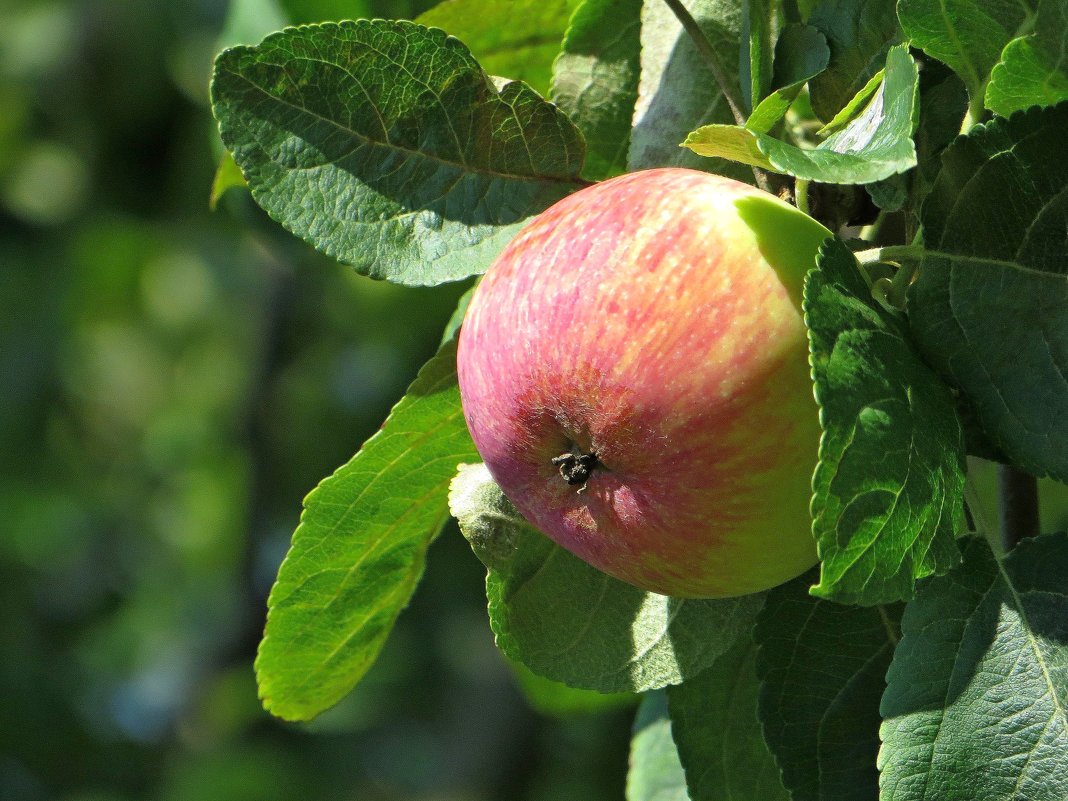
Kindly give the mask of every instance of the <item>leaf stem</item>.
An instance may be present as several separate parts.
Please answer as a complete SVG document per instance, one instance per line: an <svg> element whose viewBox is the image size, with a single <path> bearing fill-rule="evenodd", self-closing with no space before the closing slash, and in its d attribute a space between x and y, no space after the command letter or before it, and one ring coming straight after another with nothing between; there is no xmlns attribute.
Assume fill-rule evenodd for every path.
<svg viewBox="0 0 1068 801"><path fill-rule="evenodd" d="M712 73L738 125L743 127L747 118L742 109L741 99L729 78L723 63L696 21L680 0L664 0L689 36L698 52L704 60Z"/></svg>
<svg viewBox="0 0 1068 801"><path fill-rule="evenodd" d="M926 252L923 246L918 244L892 245L860 251L854 254L858 261L863 265L885 262L896 262L917 261L923 258Z"/></svg>
<svg viewBox="0 0 1068 801"><path fill-rule="evenodd" d="M998 465L998 481L1000 508L1000 524L1002 544L1006 552L1010 550L1024 538L1038 535L1040 529L1037 480L1035 476L1007 465Z"/></svg>
<svg viewBox="0 0 1068 801"><path fill-rule="evenodd" d="M873 243L878 237L881 230L887 218L887 212L880 210L875 220L870 224L862 228L859 234L860 238Z"/></svg>
<svg viewBox="0 0 1068 801"><path fill-rule="evenodd" d="M962 135L967 134L973 126L981 122L985 112L984 101L985 91L981 91L970 97L968 109L961 126L959 133Z"/></svg>
<svg viewBox="0 0 1068 801"><path fill-rule="evenodd" d="M810 181L799 178L795 180L794 194L795 203L798 209L807 215L811 217L810 206L808 196Z"/></svg>

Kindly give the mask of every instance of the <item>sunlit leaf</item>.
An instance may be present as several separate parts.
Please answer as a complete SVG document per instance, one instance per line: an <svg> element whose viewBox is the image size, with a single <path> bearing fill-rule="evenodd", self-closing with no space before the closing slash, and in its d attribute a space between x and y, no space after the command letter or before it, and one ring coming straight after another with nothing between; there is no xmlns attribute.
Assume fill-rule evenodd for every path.
<svg viewBox="0 0 1068 801"><path fill-rule="evenodd" d="M305 510L268 601L268 621L255 666L262 700L269 712L289 720L308 720L337 702L352 689L375 660L400 611L406 606L423 571L426 549L448 517L447 492L458 463L478 457L463 420L455 371L455 345L450 342L426 365L382 427L349 462L320 484L305 500Z"/></svg>
<svg viewBox="0 0 1068 801"><path fill-rule="evenodd" d="M435 284L481 272L526 219L580 186L578 177L583 155L581 136L563 113L518 81L495 87L460 41L410 22L363 21L286 29L255 47L237 47L217 58L211 93L223 140L240 166L256 201L284 226L324 252L372 276L409 284Z"/></svg>
<svg viewBox="0 0 1068 801"><path fill-rule="evenodd" d="M972 537L964 547L964 565L948 575L927 580L901 621L903 636L887 675L888 686L882 702L881 799L885 801L1002 801L1006 799L1061 799L1068 795L1068 539L1062 534L1037 537L1020 545L1000 563L984 540Z"/></svg>
<svg viewBox="0 0 1068 801"><path fill-rule="evenodd" d="M821 560L820 582L812 591L817 596L845 603L873 605L911 598L916 579L949 570L960 561L954 537L963 531L964 442L950 391L912 349L904 316L889 312L876 302L861 277L853 255L836 239L820 249L819 269L811 272L806 281L804 306L810 334L811 358L823 431L819 462L813 480L814 531Z"/></svg>

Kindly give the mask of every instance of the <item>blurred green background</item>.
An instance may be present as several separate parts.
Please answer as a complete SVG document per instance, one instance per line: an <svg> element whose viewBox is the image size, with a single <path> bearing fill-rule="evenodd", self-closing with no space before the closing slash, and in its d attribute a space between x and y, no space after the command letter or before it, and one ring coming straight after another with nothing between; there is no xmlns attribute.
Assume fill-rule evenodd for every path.
<svg viewBox="0 0 1068 801"><path fill-rule="evenodd" d="M267 220L242 190L231 190L213 213L207 199L220 152L206 98L212 56L223 45L257 38L288 20L414 15L432 3L311 0L228 3L221 0L71 0L63 2L0 0L0 372L0 527L0 799L227 801L290 799L581 800L622 799L631 713L627 709L555 718L533 711L493 645L485 613L484 571L454 528L432 546L426 578L376 666L348 701L308 727L281 724L259 709L252 668L268 591L296 523L302 497L373 433L428 356L463 286L420 291L373 282L323 258Z"/></svg>

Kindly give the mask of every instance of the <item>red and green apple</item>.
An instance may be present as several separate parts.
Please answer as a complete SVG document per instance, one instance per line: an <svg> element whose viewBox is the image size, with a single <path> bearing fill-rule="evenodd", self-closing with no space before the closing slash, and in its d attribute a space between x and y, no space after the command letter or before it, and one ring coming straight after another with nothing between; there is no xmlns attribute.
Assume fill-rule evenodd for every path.
<svg viewBox="0 0 1068 801"><path fill-rule="evenodd" d="M475 291L461 330L458 354L459 382L466 421L479 452L502 491L535 527L603 572L649 591L680 597L729 597L760 591L798 575L817 561L808 506L820 435L801 305L803 278L829 231L800 211L765 192L727 178L685 169L659 169L632 173L588 187L560 201L527 225L500 255Z"/></svg>

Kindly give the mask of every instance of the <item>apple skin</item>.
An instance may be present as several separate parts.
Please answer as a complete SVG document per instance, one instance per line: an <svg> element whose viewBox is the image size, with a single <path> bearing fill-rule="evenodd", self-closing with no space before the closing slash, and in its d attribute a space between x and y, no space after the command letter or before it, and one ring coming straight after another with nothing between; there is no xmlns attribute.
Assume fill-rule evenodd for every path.
<svg viewBox="0 0 1068 801"><path fill-rule="evenodd" d="M747 184L692 170L665 168L627 174L589 187L563 199L526 226L499 256L474 293L460 333L457 361L463 409L471 435L493 478L523 515L551 539L604 572L648 591L679 597L731 597L760 591L794 578L817 561L808 506L821 429L809 371L807 338L801 307L803 279L829 230L789 205ZM597 457L584 485L569 485L553 458L569 452Z"/></svg>

